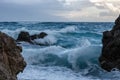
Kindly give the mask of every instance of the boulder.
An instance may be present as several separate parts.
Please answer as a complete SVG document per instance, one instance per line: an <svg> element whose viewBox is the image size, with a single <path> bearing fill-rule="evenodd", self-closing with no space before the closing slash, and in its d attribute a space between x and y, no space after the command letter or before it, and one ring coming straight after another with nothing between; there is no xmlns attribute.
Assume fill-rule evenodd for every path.
<svg viewBox="0 0 120 80"><path fill-rule="evenodd" d="M23 31L22 30L18 36L17 41L20 41L31 42L30 38L30 34L27 32Z"/></svg>
<svg viewBox="0 0 120 80"><path fill-rule="evenodd" d="M43 32L42 32L39 34L30 35L28 32L22 31L21 31L19 35L18 34L17 42L23 41L33 44L37 44L33 42L35 41L32 40L38 39L42 39L48 35L47 33ZM38 43L38 45L39 45L39 44Z"/></svg>
<svg viewBox="0 0 120 80"><path fill-rule="evenodd" d="M48 34L44 32L39 33L41 34L37 34L30 36L31 40L42 38L46 37Z"/></svg>
<svg viewBox="0 0 120 80"><path fill-rule="evenodd" d="M18 46L13 38L10 37L4 33L0 32L0 80L17 80L17 75L18 73L23 71L26 65L26 61L25 63L24 59L20 53L22 52L22 47Z"/></svg>
<svg viewBox="0 0 120 80"><path fill-rule="evenodd" d="M120 16L116 19L115 24L112 30L103 32L102 45L103 43L102 53L100 57L99 56L99 60L101 67L107 71L110 71L116 68L116 69L120 69Z"/></svg>

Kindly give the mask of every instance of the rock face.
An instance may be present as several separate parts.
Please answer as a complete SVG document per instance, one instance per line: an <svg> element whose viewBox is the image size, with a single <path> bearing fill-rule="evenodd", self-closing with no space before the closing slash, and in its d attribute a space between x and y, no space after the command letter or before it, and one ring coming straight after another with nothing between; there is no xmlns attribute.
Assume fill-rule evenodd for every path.
<svg viewBox="0 0 120 80"><path fill-rule="evenodd" d="M115 24L112 30L111 31L107 31L103 32L103 37L102 42L103 44L102 53L99 59L100 64L102 68L108 71L110 71L115 68L120 69L120 16L116 19Z"/></svg>
<svg viewBox="0 0 120 80"><path fill-rule="evenodd" d="M22 72L26 65L26 63L23 58L21 54L20 54L22 51L22 49L19 45L18 47L14 39L1 32L0 33L0 80L17 80L17 74L20 72Z"/></svg>
<svg viewBox="0 0 120 80"><path fill-rule="evenodd" d="M43 38L47 36L48 34L44 32L42 32L39 34L31 35L27 32L23 31L22 30L18 36L17 41L23 41L28 42L34 44L33 40L36 39Z"/></svg>

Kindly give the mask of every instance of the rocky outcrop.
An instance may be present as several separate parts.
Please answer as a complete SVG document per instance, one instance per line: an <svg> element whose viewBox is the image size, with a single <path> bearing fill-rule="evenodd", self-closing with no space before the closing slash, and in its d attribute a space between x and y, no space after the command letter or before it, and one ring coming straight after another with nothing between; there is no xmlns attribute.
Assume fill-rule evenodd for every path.
<svg viewBox="0 0 120 80"><path fill-rule="evenodd" d="M17 39L17 41L20 41L31 42L30 38L30 34L27 32L21 31Z"/></svg>
<svg viewBox="0 0 120 80"><path fill-rule="evenodd" d="M28 32L23 31L22 30L18 36L17 41L19 42L20 41L24 41L29 43L34 44L33 40L38 39L42 38L40 39L42 39L48 35L47 33L43 32L42 32L39 34L30 35Z"/></svg>
<svg viewBox="0 0 120 80"><path fill-rule="evenodd" d="M103 44L102 53L99 59L100 64L102 68L108 71L110 71L115 68L120 69L120 16L116 19L115 24L112 30L111 31L107 31L103 32L103 36L102 43Z"/></svg>
<svg viewBox="0 0 120 80"><path fill-rule="evenodd" d="M14 39L5 34L1 32L0 33L0 80L17 80L17 74L20 72L22 72L26 65L26 63L23 58L21 54L20 54L22 51L22 47L18 46L17 45Z"/></svg>
<svg viewBox="0 0 120 80"><path fill-rule="evenodd" d="M31 35L30 38L32 40L42 38L46 37L48 34L44 32L42 32L39 34Z"/></svg>

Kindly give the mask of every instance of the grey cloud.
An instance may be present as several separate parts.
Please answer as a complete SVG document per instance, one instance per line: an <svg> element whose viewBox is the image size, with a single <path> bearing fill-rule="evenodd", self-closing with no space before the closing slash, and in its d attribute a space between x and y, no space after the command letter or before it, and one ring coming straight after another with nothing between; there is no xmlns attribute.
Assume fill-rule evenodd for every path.
<svg viewBox="0 0 120 80"><path fill-rule="evenodd" d="M94 20L95 18L91 17L92 13L94 13L94 15L98 15L97 13L101 14L100 15L100 16L104 16L108 15L109 16L109 14L110 13L106 13L108 10L111 14L110 15L111 15L115 16L113 14L114 12L111 13L109 9L103 6L98 6L94 3L89 1L90 0L72 0L75 1L70 3L72 4L68 5L65 5L65 0L37 0L0 0L0 21L19 21L23 20L38 21L67 21L66 16L68 16L68 19L71 15L73 17L70 17L75 19L73 20L79 21L80 21L79 17L83 17L87 18L82 20L86 20L90 21L88 20L92 21L90 19ZM95 12L94 9L96 6L98 12ZM20 3L19 1L24 1ZM60 16L58 15L62 14L62 16ZM66 1L70 1L68 0L66 0ZM25 1L26 3L23 2ZM37 1L35 2L32 1ZM77 20L76 18L77 16ZM74 19L70 19L72 20ZM85 17L86 16L88 17Z"/></svg>
<svg viewBox="0 0 120 80"><path fill-rule="evenodd" d="M101 12L99 15L104 17L107 16L113 16L120 15L118 13L114 13L109 11L105 12Z"/></svg>
<svg viewBox="0 0 120 80"><path fill-rule="evenodd" d="M0 3L0 11L1 9L0 16L0 20L3 21L18 21L27 20L31 20L35 21L33 20L37 21L35 20L40 21L54 21L56 18L57 17L50 14L52 14L54 10L61 10L65 9L61 7L61 3L60 5L56 0L52 2L48 1L49 2L45 1L44 4L28 5L20 5L12 3ZM59 18L60 21L62 18Z"/></svg>

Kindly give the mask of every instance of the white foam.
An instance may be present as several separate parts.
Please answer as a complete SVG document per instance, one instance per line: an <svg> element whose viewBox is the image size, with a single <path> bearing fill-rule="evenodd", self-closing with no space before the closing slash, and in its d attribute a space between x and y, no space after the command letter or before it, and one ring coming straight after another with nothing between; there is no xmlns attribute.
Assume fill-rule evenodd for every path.
<svg viewBox="0 0 120 80"><path fill-rule="evenodd" d="M68 26L64 28L59 31L60 32L64 33L73 32L77 30L77 27L75 26Z"/></svg>
<svg viewBox="0 0 120 80"><path fill-rule="evenodd" d="M45 57L46 57L45 55L47 54L54 54L54 55L57 55L60 56L61 54L59 54L59 52L64 51L65 49L59 46L49 46L50 47L40 48L38 47L38 48L35 48L33 49L33 48L26 48L26 47L23 47L23 53L22 53L26 61L27 61L28 64L31 64L35 62L35 63L39 63L39 60L44 60ZM58 54L57 54L58 53Z"/></svg>
<svg viewBox="0 0 120 80"><path fill-rule="evenodd" d="M55 55L60 58L63 59L64 59L65 55L66 57L66 58L70 64L72 64L73 69L78 69L76 63L77 65L77 60L80 59L81 59L80 61L86 64L88 64L88 62L91 62L92 64L92 60L90 59L96 59L98 58L100 53L101 53L101 47L99 46L89 46L85 47L85 46L80 47L71 49L66 49L59 46L47 46L49 47L38 48L34 49L36 48L32 49L34 48L23 48L23 55L28 64L36 63L41 64L39 61L42 60L42 61L46 60L47 57L46 56L47 54L51 54Z"/></svg>
<svg viewBox="0 0 120 80"><path fill-rule="evenodd" d="M49 45L55 44L57 41L57 40L54 36L50 35L47 36L42 39L41 38L39 39L35 39L34 42L38 44Z"/></svg>
<svg viewBox="0 0 120 80"><path fill-rule="evenodd" d="M29 32L30 35L42 33L40 32L46 32L49 36L50 34L50 38L51 36L54 37L52 36L56 37L55 36L60 34L61 33L65 33L72 32L76 31L77 27L75 26L69 26L64 28L63 28L59 30L48 30L50 29L46 30L30 30L24 27L16 29L17 30L10 30L6 29L0 30L3 32L7 34L15 39L17 39L18 36L21 31L24 31ZM51 40L49 37L48 38Z"/></svg>
<svg viewBox="0 0 120 80"><path fill-rule="evenodd" d="M88 65L88 62L92 63L92 59L97 59L99 56L101 49L101 47L97 46L86 46L88 47L84 47L73 49L67 52L68 53L69 53L68 57L68 61L72 64L74 70L75 69L76 70L80 68L77 66L77 60L80 59L80 63L81 62ZM94 62L93 64L95 64ZM81 65L82 65L82 64L81 63Z"/></svg>
<svg viewBox="0 0 120 80"><path fill-rule="evenodd" d="M84 47L91 46L92 45L90 41L86 38L79 39L78 37L78 40L76 41L78 41L76 45L78 48L79 46Z"/></svg>
<svg viewBox="0 0 120 80"><path fill-rule="evenodd" d="M24 27L14 30L10 30L6 29L0 30L3 32L7 34L15 39L17 39L18 36L21 31L27 31L29 30Z"/></svg>
<svg viewBox="0 0 120 80"><path fill-rule="evenodd" d="M32 66L28 65L30 66L27 66L27 67L24 72L24 73L18 75L18 80L92 80L94 79L90 79L89 77L83 77L81 74L73 72L72 70L66 68L58 67L46 67ZM98 80L97 78L96 80Z"/></svg>

